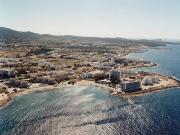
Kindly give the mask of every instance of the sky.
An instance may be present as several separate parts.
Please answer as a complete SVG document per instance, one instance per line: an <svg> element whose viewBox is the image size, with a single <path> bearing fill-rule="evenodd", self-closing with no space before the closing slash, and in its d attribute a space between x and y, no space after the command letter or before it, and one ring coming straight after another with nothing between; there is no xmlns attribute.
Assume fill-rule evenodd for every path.
<svg viewBox="0 0 180 135"><path fill-rule="evenodd" d="M174 39L180 39L180 0L0 0L0 27L6 27L21 31L30 31L42 34L67 35L89 36L106 37L114 37L137 38L151 38Z"/></svg>

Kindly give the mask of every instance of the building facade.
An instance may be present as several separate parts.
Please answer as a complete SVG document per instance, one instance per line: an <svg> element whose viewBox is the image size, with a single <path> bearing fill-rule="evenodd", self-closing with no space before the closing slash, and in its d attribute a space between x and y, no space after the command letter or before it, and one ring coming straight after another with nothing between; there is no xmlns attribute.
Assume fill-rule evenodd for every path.
<svg viewBox="0 0 180 135"><path fill-rule="evenodd" d="M160 81L161 80L157 77L149 76L147 76L143 78L142 83L144 85L149 85L158 84Z"/></svg>
<svg viewBox="0 0 180 135"><path fill-rule="evenodd" d="M121 88L123 92L132 92L137 91L141 89L141 82L139 81L135 81L131 82L127 81L128 82L122 82L121 84Z"/></svg>
<svg viewBox="0 0 180 135"><path fill-rule="evenodd" d="M120 81L121 79L121 71L113 70L111 72L110 70L109 76L109 80L116 80Z"/></svg>
<svg viewBox="0 0 180 135"><path fill-rule="evenodd" d="M0 69L0 77L4 78L9 77L14 77L15 76L15 72L11 69Z"/></svg>

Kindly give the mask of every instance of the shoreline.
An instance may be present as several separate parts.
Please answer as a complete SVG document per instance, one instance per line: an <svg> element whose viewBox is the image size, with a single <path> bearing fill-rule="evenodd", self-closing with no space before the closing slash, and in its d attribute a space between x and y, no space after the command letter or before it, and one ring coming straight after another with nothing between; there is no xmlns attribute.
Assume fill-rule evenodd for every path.
<svg viewBox="0 0 180 135"><path fill-rule="evenodd" d="M76 83L75 85L87 85L92 84L96 86L111 90L111 95L116 95L122 97L134 97L143 95L150 94L154 92L156 92L166 90L173 88L180 88L180 80L179 80L175 78L159 74L153 73L152 74L157 76L157 75L162 78L163 77L164 79L168 79L166 83L165 81L165 84L159 84L158 86L154 85L156 86L149 86L149 88L147 89L142 89L138 91L129 93L125 93L123 94L119 92L117 94L113 94L116 90L116 88L113 88L103 84L97 83L93 82L95 81L87 80L82 80Z"/></svg>
<svg viewBox="0 0 180 135"><path fill-rule="evenodd" d="M141 68L147 68L160 66L156 63L152 63L154 64L149 64L141 66L131 66L130 69L135 69L138 68L136 69Z"/></svg>
<svg viewBox="0 0 180 135"><path fill-rule="evenodd" d="M4 108L5 107L11 102L12 102L15 97L24 95L32 93L35 93L39 91L42 92L50 91L56 89L66 87L71 84L67 84L67 82L62 83L64 84L52 85L40 85L42 86L26 89L22 89L16 92L11 93L7 94L7 98L5 99L0 100L0 109Z"/></svg>
<svg viewBox="0 0 180 135"><path fill-rule="evenodd" d="M165 85L161 85L153 87L151 85L151 87L147 89L143 89L135 92L129 93L125 93L119 92L118 93L116 89L99 83L95 83L95 81L91 80L80 80L75 83L75 86L91 85L95 85L95 86L103 88L108 90L112 93L110 94L113 95L119 96L124 98L133 97L142 96L148 94L155 93L153 92L158 92L163 90L167 90L171 88L179 88L180 86L180 80L179 80L175 78L162 75L154 73L152 74L156 75L160 75L158 76L163 77L166 79L168 79L167 82L169 82L169 83ZM0 109L4 108L5 107L11 103L16 96L20 96L32 93L39 92L37 91L44 92L49 91L65 87L70 86L74 86L65 82L64 83L56 85L42 85L38 87L28 89L24 89L20 90L16 93L15 92L13 93L7 94L7 98L3 100L0 101Z"/></svg>
<svg viewBox="0 0 180 135"><path fill-rule="evenodd" d="M172 80L177 83L174 84L173 82L172 84L170 83L166 86L151 87L145 90L143 89L135 92L127 93L117 91L116 89L106 85L98 83L95 83L94 80L79 80L74 84L79 86L84 85L94 85L98 87L103 87L101 88L107 89L111 91L111 95L116 95L122 97L134 97L141 96L152 93L160 91L165 90L172 88L179 88L180 86L180 80L175 78L163 75L157 73L153 73L149 72L152 74L157 75L161 77ZM21 89L16 92L8 93L10 94L6 94L2 93L6 96L3 98L1 93L0 95L0 109L4 108L5 107L11 103L16 96L21 96L27 94L38 92L38 91L43 92L49 91L57 89L64 87L70 86L71 85L72 87L72 84L68 84L68 81L61 83L57 85L48 85L40 84L39 86L30 88L28 89ZM154 64L143 65L133 66L129 68L131 69L147 67L153 67L160 66L156 63L152 63ZM146 51L150 48L149 46L147 50L139 49L140 52L142 52ZM127 57L128 54L126 54L122 57ZM135 51L130 53L140 53ZM152 49L156 49L158 48L154 48Z"/></svg>
<svg viewBox="0 0 180 135"><path fill-rule="evenodd" d="M149 87L145 89L146 88L142 88L141 90L135 92L127 93L121 92L117 92L116 88L113 88L103 84L97 83L93 82L95 81L87 80L82 80L76 83L75 85L87 85L92 84L96 86L101 87L105 89L107 89L111 91L111 95L116 95L122 97L133 97L142 96L147 94L151 94L152 93L161 91L166 90L173 88L180 88L180 80L173 77L171 77L155 73L151 73L154 75L159 76L162 80L162 78L166 80L167 81L163 81L161 85L161 83L157 85L157 84L154 86L149 86Z"/></svg>

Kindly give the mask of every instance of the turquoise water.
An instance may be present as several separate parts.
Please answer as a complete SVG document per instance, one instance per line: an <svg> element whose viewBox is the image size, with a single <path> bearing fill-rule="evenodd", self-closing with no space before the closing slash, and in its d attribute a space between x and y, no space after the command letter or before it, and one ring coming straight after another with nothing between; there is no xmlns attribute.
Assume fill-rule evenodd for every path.
<svg viewBox="0 0 180 135"><path fill-rule="evenodd" d="M108 90L92 85L88 85L86 86L71 86L50 91L33 93L17 97L6 107L0 110L0 134L20 134L27 135L31 134L35 135L44 134L81 135L101 134L116 135L120 134L125 135L176 135L180 134L180 88L175 88L139 97L125 99L115 96L111 96ZM148 59L159 64L160 66L148 69L154 72L160 71L159 72L180 78L180 65L179 61L180 57L180 46L168 45L167 49L159 50L151 50L141 53L128 55L128 57Z"/></svg>

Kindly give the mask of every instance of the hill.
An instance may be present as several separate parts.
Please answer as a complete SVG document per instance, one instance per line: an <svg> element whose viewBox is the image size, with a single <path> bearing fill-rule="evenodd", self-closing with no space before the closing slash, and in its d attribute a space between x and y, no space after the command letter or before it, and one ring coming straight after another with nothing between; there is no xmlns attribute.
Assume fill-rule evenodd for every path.
<svg viewBox="0 0 180 135"><path fill-rule="evenodd" d="M46 34L39 34L27 31L28 32L24 32L18 31L3 27L0 27L0 41L2 42L11 43L30 42L34 41L39 42L54 43L67 42L71 44L76 43L76 44L87 45L109 45L122 46L139 45L156 46L165 45L165 42L161 41L153 40L136 40L121 38L109 38L91 37L85 37L68 35L62 36L57 36Z"/></svg>
<svg viewBox="0 0 180 135"><path fill-rule="evenodd" d="M22 32L13 30L8 28L2 27L0 27L0 38L1 42L3 40L18 40L16 41L24 40L39 39L40 37L40 35L36 33L30 32Z"/></svg>

